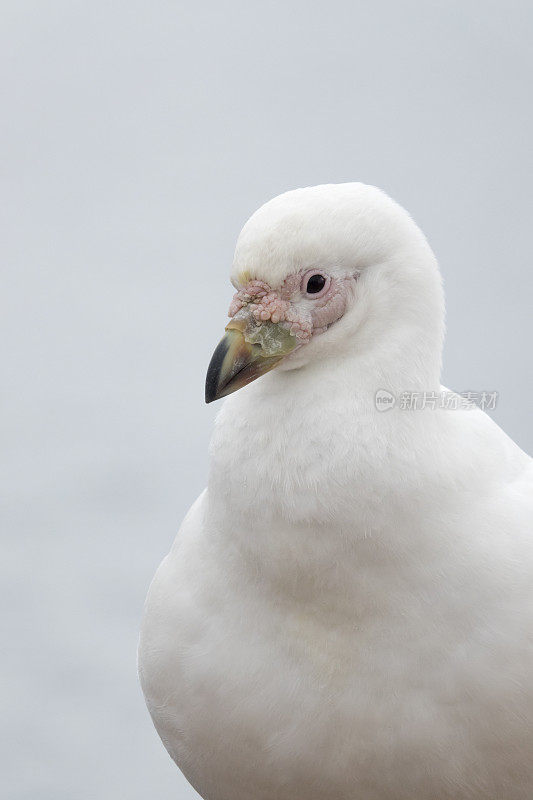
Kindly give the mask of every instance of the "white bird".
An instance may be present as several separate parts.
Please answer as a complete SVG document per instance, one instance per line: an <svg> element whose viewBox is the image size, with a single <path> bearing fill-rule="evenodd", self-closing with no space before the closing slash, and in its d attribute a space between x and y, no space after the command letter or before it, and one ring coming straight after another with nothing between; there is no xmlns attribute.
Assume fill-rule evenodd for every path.
<svg viewBox="0 0 533 800"><path fill-rule="evenodd" d="M210 401L250 384L223 402L212 440L208 486L187 514L172 549L159 568L148 594L140 641L139 670L147 705L168 752L203 798L210 800L527 800L533 799L533 463L479 407L444 407L440 376L444 307L439 269L428 243L408 214L377 188L355 183L301 189L281 195L260 208L244 226L237 243L232 276L237 292L230 308L231 321L207 372L206 399ZM425 408L411 408L404 398L425 398Z"/></svg>

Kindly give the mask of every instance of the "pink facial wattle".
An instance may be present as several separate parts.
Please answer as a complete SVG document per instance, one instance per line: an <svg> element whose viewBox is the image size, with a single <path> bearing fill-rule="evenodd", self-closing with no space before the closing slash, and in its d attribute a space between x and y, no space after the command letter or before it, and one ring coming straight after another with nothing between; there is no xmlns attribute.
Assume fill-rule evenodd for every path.
<svg viewBox="0 0 533 800"><path fill-rule="evenodd" d="M315 297L306 294L302 289L302 275L313 274L300 272L288 276L278 289L274 289L264 281L255 279L250 281L236 292L230 305L228 316L232 317L246 306L258 322L268 321L284 324L302 345L309 342L313 335L324 332L328 326L342 317L346 309L348 294L348 284L353 278L342 278L328 277L325 289ZM305 303L298 303L303 298L307 299Z"/></svg>

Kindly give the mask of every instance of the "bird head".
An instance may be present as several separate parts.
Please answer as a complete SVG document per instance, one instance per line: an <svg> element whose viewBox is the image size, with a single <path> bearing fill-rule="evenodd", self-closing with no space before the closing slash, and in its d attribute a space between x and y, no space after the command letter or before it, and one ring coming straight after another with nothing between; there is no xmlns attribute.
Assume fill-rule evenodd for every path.
<svg viewBox="0 0 533 800"><path fill-rule="evenodd" d="M237 241L231 277L236 292L231 302L225 334L213 354L206 377L206 403L232 393L275 368L287 370L350 353L379 361L410 348L412 364L434 361L439 366L443 324L442 290L437 265L428 243L407 212L377 188L358 183L302 188L282 194L262 206L246 223ZM416 340L422 335L425 341L424 354Z"/></svg>

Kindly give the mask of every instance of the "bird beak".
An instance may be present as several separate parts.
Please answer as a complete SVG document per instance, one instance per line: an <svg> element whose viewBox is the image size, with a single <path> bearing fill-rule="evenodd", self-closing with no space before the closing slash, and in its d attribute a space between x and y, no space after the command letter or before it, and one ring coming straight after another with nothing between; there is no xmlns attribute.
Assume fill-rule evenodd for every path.
<svg viewBox="0 0 533 800"><path fill-rule="evenodd" d="M228 395L250 383L275 367L281 360L298 346L297 339L282 324L269 321L259 322L250 314L243 310L236 315L226 327L226 333L218 345L211 359L206 376L205 398L206 404Z"/></svg>

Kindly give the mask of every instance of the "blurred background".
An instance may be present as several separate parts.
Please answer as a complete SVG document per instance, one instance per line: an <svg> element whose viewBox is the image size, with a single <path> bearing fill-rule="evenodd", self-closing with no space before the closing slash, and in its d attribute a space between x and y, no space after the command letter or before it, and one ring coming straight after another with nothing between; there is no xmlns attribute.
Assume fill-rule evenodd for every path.
<svg viewBox="0 0 533 800"><path fill-rule="evenodd" d="M448 308L444 382L455 390L497 390L501 397L493 416L525 450L533 451L531 363L533 122L531 100L533 6L514 0L269 2L49 0L2 0L2 145L4 309L2 535L2 670L4 740L1 748L3 795L14 800L139 800L150 797L190 800L198 797L170 760L153 729L136 678L136 636L147 586L188 508L205 484L208 440L218 404L203 405L205 368L223 329L231 288L228 277L235 239L248 216L270 197L295 186L358 180L381 186L409 210L432 243L443 270Z"/></svg>

